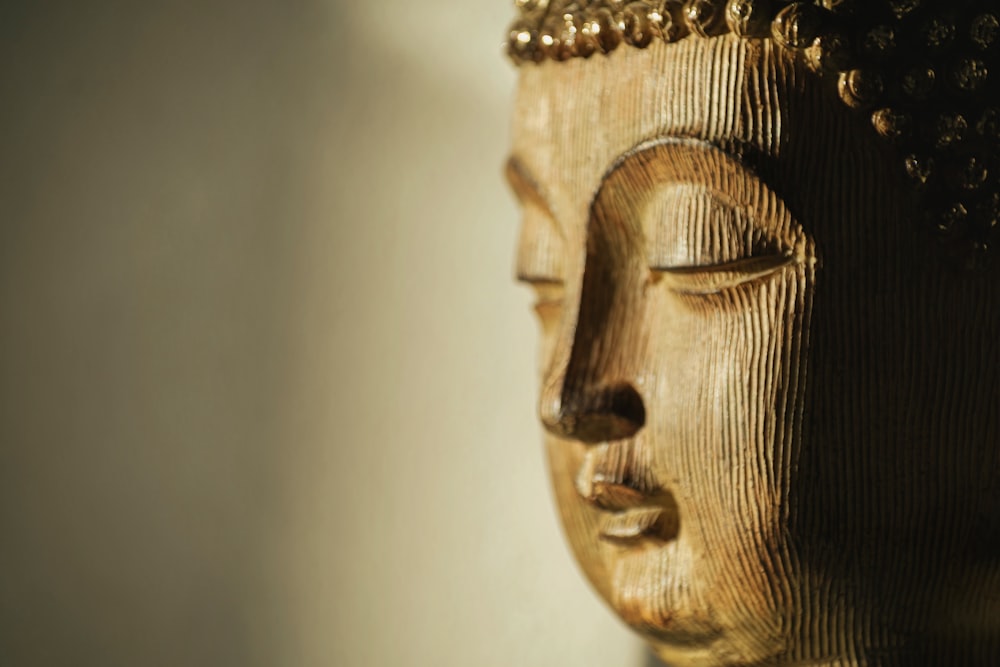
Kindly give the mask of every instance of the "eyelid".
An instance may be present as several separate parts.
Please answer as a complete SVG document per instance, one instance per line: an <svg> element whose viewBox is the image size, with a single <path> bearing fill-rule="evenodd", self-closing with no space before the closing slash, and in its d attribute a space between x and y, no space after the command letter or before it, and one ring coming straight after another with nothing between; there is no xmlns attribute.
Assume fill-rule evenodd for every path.
<svg viewBox="0 0 1000 667"><path fill-rule="evenodd" d="M515 269L518 280L529 284L559 282L564 274L565 250L565 241L557 234L553 220L546 212L532 205L527 205L522 212L521 229L519 237Z"/></svg>
<svg viewBox="0 0 1000 667"><path fill-rule="evenodd" d="M549 277L543 277L522 275L518 275L517 280L522 283L530 286L535 293L538 302L544 302L557 301L563 298L564 287L564 282L560 279Z"/></svg>
<svg viewBox="0 0 1000 667"><path fill-rule="evenodd" d="M700 295L716 294L725 289L762 280L797 262L796 258L790 254L776 254L747 258L721 264L706 266L664 268L650 267L656 280L663 283L670 289L681 294Z"/></svg>
<svg viewBox="0 0 1000 667"><path fill-rule="evenodd" d="M565 296L565 284L560 280L545 278L531 278L519 275L518 280L530 286L535 294L534 310L544 323L550 321L559 314L563 305Z"/></svg>

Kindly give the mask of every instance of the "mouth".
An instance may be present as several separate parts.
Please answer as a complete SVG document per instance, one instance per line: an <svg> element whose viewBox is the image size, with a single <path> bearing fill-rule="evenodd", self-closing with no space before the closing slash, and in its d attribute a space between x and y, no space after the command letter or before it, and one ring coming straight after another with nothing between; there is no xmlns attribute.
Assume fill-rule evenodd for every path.
<svg viewBox="0 0 1000 667"><path fill-rule="evenodd" d="M622 443L614 445L603 445L588 452L583 465L577 474L576 485L577 494L586 502L604 513L600 523L599 536L603 542L622 547L638 546L646 544L663 544L677 539L680 528L680 515L674 495L657 482L649 466L644 464L633 443Z"/></svg>

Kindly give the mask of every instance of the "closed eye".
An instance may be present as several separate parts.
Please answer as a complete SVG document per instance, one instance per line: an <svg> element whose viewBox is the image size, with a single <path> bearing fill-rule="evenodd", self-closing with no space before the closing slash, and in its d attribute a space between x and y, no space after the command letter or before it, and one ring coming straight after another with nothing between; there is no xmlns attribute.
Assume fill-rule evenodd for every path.
<svg viewBox="0 0 1000 667"><path fill-rule="evenodd" d="M779 272L786 267L796 263L796 258L789 254L776 254L737 260L710 266L677 267L665 268L651 267L655 279L679 294L703 295L716 294L726 289L762 280Z"/></svg>
<svg viewBox="0 0 1000 667"><path fill-rule="evenodd" d="M548 329L556 322L561 314L565 298L565 284L559 279L530 277L522 275L518 277L519 281L530 286L535 296L533 308L544 329Z"/></svg>

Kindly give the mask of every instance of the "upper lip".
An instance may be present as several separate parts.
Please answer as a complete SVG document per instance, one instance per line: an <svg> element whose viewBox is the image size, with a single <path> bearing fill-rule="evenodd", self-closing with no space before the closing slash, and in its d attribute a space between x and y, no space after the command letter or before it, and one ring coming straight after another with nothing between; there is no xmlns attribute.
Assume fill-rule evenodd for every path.
<svg viewBox="0 0 1000 667"><path fill-rule="evenodd" d="M635 443L631 442L598 445L588 450L576 479L576 490L582 498L601 509L614 511L634 508L642 506L662 493L662 487L656 479Z"/></svg>

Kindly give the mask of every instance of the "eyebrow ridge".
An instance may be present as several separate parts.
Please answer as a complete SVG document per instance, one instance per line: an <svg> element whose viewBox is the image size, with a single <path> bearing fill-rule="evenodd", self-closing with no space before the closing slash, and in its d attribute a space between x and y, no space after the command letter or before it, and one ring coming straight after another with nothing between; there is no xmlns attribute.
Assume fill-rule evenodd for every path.
<svg viewBox="0 0 1000 667"><path fill-rule="evenodd" d="M505 177L518 200L522 203L532 203L541 208L546 213L545 217L559 236L565 238L564 232L558 221L546 192L524 163L516 156L511 156L507 161L505 169Z"/></svg>

